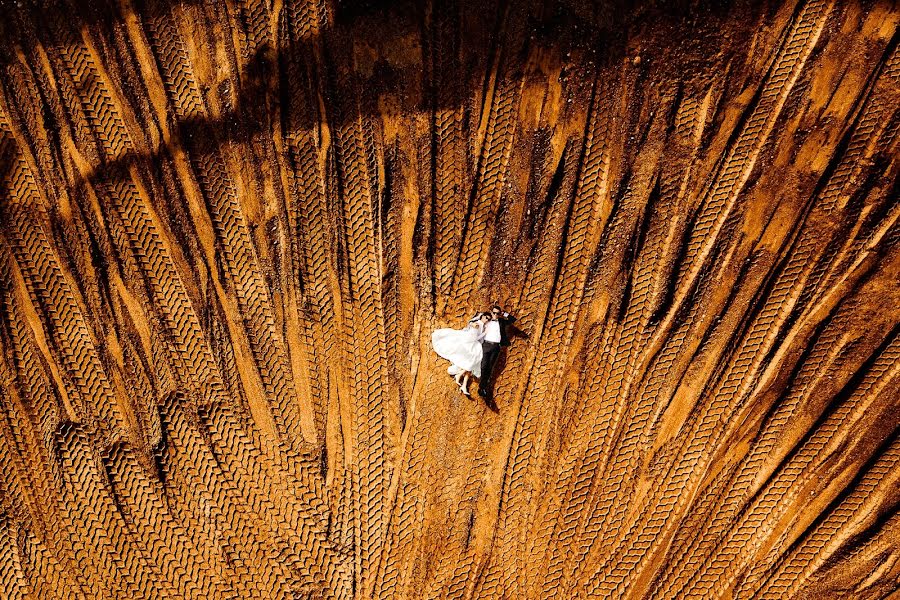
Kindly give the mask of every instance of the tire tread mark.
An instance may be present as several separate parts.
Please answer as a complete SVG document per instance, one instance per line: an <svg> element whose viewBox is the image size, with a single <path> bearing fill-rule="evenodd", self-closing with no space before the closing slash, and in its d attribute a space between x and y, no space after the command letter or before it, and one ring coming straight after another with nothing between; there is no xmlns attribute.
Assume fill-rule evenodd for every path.
<svg viewBox="0 0 900 600"><path fill-rule="evenodd" d="M611 105L616 85L598 77L589 115L588 135L584 143L582 162L571 207L561 207L548 217L548 230L541 242L544 258L539 257L526 282L524 306L547 306L545 315L521 315L526 328L531 318L546 324L535 328L534 337L539 338L522 394L500 501L505 508L500 521L501 541L500 554L509 556L510 548L503 550L508 543L521 547L523 556L531 553L524 552L526 524L531 515L523 514L532 499L526 490L539 494L539 473L544 468L541 463L548 437L549 414L555 412L558 393L557 382L568 361L564 351L574 334L575 324L583 296L589 266L605 224L603 212L608 209L608 186L611 157L609 133L612 118L599 108ZM516 593L525 584L523 564L504 572L504 593ZM558 240L548 232L564 231ZM540 398L540 405L532 406L531 398ZM561 228L553 226L556 219L563 220Z"/></svg>
<svg viewBox="0 0 900 600"><path fill-rule="evenodd" d="M115 225L124 235L124 240L140 267L142 276L151 294L153 305L159 309L167 334L174 343L176 367L181 386L194 387L208 401L222 401L225 396L225 388L198 318L173 259L158 219L140 195L134 183L126 175L112 182L101 185L101 195L115 211Z"/></svg>
<svg viewBox="0 0 900 600"><path fill-rule="evenodd" d="M778 276L762 310L753 322L747 340L754 340L760 345L746 349L755 352L757 357L765 355L772 343L772 337L800 300L806 288L816 283L816 268L823 248L822 239L826 233L821 227L806 228L789 252L790 258ZM729 488L710 528L703 535L692 538L690 547L678 551L683 560L697 560L695 554L700 551L700 556L714 547L717 536L722 535L724 525L739 509L760 466L802 396L788 396L778 409L777 418L770 423L771 428L751 451ZM868 157L877 145L878 135L870 125L879 120L883 110L877 87L850 139L847 149L839 161L838 166L818 197L809 218L814 223L820 221L827 222L828 215L839 209L836 199L850 194L850 187L869 161ZM681 568L679 582L670 581L660 593L667 594L676 593L677 588L691 572ZM747 381L745 372L733 372L722 389L733 389L740 380ZM737 358L735 364L746 365L746 359ZM832 220L832 237L838 221ZM678 562L668 568L674 574ZM828 350L824 345L819 352L823 354ZM767 332L769 338L766 342L762 336ZM797 393L802 395L802 387Z"/></svg>
<svg viewBox="0 0 900 600"><path fill-rule="evenodd" d="M737 572L765 540L765 534L784 512L809 479L814 476L816 466L826 460L828 452L843 443L852 424L862 419L881 394L900 374L900 336L895 336L878 357L853 394L843 403L816 429L795 454L775 475L741 515L734 528L729 531L712 555L698 572L700 576L691 587L703 589L727 589L733 582ZM739 553L735 548L736 544L742 545Z"/></svg>
<svg viewBox="0 0 900 600"><path fill-rule="evenodd" d="M222 255L222 263L233 285L246 329L251 350L281 442L292 456L301 456L307 452L300 406L295 399L295 388L284 341L277 328L269 290L259 268L259 262L237 194L221 153L213 148L196 148L189 144L189 159L207 205ZM151 46L162 71L178 78L176 84L182 79L193 80L192 68L183 52L183 41L162 43L155 34L150 36ZM195 86L167 86L167 94L177 116L183 117L197 107ZM178 39L179 33L175 25L167 25L165 17L159 16L154 21L156 30Z"/></svg>
<svg viewBox="0 0 900 600"><path fill-rule="evenodd" d="M202 430L197 415L190 415L190 408L180 394L173 394L161 405L161 419L166 432L166 444L160 449L159 460L171 505L181 521L198 524L193 528L196 544L205 546L210 556L221 557L217 571L229 574L229 578L243 597L290 600L296 577L287 559L293 554L283 540L274 536L271 522L258 513L255 507L245 501L242 491L223 471Z"/></svg>
<svg viewBox="0 0 900 600"><path fill-rule="evenodd" d="M579 469L576 464L583 448L588 456L602 456L601 452L587 450L584 445L602 441L602 436L583 437L585 433L594 429L585 427L590 421L582 423L577 422L560 468L554 491L550 496L546 515L557 513L557 519L549 518L545 521L543 539L558 540L552 544L548 541L547 546L550 557L545 581L557 586L561 584L566 568L562 565L582 562L575 557L581 556L589 550L590 545L584 542L580 543L577 553L568 552L569 559L565 561L560 548L576 546L570 536L584 529L584 524L576 521L579 507L587 500L592 469ZM693 162L697 149L695 142L703 126L703 119L700 113L702 102L693 96L688 96L680 103L675 119L675 143L692 148L687 162ZM673 161L664 165L660 185L660 204L669 214L677 214L677 208L682 200L690 169L678 169L679 161ZM663 241L660 232L652 231L648 236L648 244L657 250L664 240L669 243L674 230L674 222ZM662 356L668 357L654 365L672 365L675 357L674 350L663 350ZM641 330L646 326L646 303L639 303L638 308L644 319ZM684 331L682 327L671 339L684 340ZM664 273L653 273L657 286L661 284ZM635 283L635 289L646 288L648 272L642 285L640 281ZM562 523L564 535L556 536L557 523ZM651 296L634 293L634 297L649 300ZM565 503L562 510L556 511L552 507ZM613 398L607 398L605 405L613 405ZM634 322L634 316L625 318L625 322ZM635 425L642 425L645 421L638 419ZM664 381L651 376L650 381ZM653 298L660 293L656 288ZM647 405L638 401L638 407ZM635 408L636 413L641 414L640 408ZM579 490L578 495L573 495L574 490Z"/></svg>
<svg viewBox="0 0 900 600"><path fill-rule="evenodd" d="M127 593L130 597L139 597L144 591L160 597L180 597L164 581L157 568L141 550L140 543L129 534L127 522L117 507L103 475L98 468L99 458L94 455L92 437L76 424L64 423L57 435L64 482L59 500L69 535L75 536L73 542L79 567L85 572L92 573L91 582L109 590L108 596L120 597Z"/></svg>
<svg viewBox="0 0 900 600"><path fill-rule="evenodd" d="M886 491L896 486L900 460L900 445L896 441L864 475L850 495L838 506L808 535L788 554L784 556L761 590L754 590L754 595L761 598L781 598L794 596L810 577L840 546L874 511L883 496L876 492Z"/></svg>
<svg viewBox="0 0 900 600"><path fill-rule="evenodd" d="M272 465L244 430L233 411L226 405L215 405L201 412L200 418L209 433L213 451L225 474L231 478L237 488L243 490L248 505L258 512L264 512L275 534L286 541L291 549L294 568L310 585L329 597L348 597L351 571L338 560L327 538L327 512L320 498L322 493L314 487L320 483L311 477L297 486L289 474ZM306 473L312 472L311 468L300 471Z"/></svg>
<svg viewBox="0 0 900 600"><path fill-rule="evenodd" d="M188 598L214 592L215 597L236 598L236 593L231 590L206 567L211 563L210 557L202 557L185 530L169 513L157 485L147 477L130 448L121 443L115 443L101 459L108 476L118 508L129 524L135 536L139 536L152 559L159 568L165 580L173 583L181 597Z"/></svg>
<svg viewBox="0 0 900 600"><path fill-rule="evenodd" d="M515 127L514 118L517 113L523 82L521 78L506 76L498 84L493 100L480 161L481 165L476 192L462 232L460 253L454 271L451 288L454 292L455 316L461 317L465 309L463 299L468 298L480 283L486 263L486 258L493 229L493 223L502 189L511 150Z"/></svg>
<svg viewBox="0 0 900 600"><path fill-rule="evenodd" d="M463 108L456 105L460 96L458 65L459 40L455 32L459 24L458 5L455 1L439 2L434 5L434 71L435 103L433 120L434 134L434 159L435 163L433 220L434 252L432 277L436 299L444 298L450 294L454 268L460 249L463 216L459 210L460 199L465 192L462 169L464 163Z"/></svg>
<svg viewBox="0 0 900 600"><path fill-rule="evenodd" d="M6 415L7 426L2 427L5 438L3 457L8 462L13 460L7 453L16 449L21 458L19 466L3 465L4 480L0 484L8 493L16 483L9 481L15 471L32 497L26 502L15 502L19 506L30 506L31 511L44 507L41 513L42 531L37 533L46 537L54 551L50 552L40 541L34 538L32 547L42 546L45 558L30 566L33 572L48 571L41 580L65 597L74 597L77 590L89 589L83 575L73 568L74 554L68 539L64 537L54 537L53 532L64 531L59 512L52 508L57 491L53 483L60 478L55 470L55 433L61 421L60 415L69 416L54 395L49 392L49 385L46 372L36 356L38 352L12 290L0 283L0 322L6 330L0 333L0 350L10 363L0 359L0 380L11 382L0 391L0 407ZM0 248L0 282L12 281L9 264L12 258ZM28 422L32 427L23 427Z"/></svg>
<svg viewBox="0 0 900 600"><path fill-rule="evenodd" d="M731 211L763 144L768 137L781 110L820 34L831 11L830 3L823 0L812 0L800 8L790 26L780 50L763 85L759 99L711 186L692 229L678 279L681 290L687 290L697 278L719 232ZM656 492L664 495L649 514L639 511L641 519L630 527L626 534L626 550L612 553L608 565L601 566L598 572L589 574L593 593L614 594L628 586L637 572L640 563L664 526L669 530L674 522L667 517L686 500L678 490L683 490L684 478L689 482L697 477L697 461L708 460L709 437L715 433L714 425L728 411L729 402L707 409L697 421L698 434L689 436L691 443L674 468L674 480ZM730 365L731 370L745 375L749 364L743 362ZM657 502L654 492L645 497L644 503ZM668 327L660 326L653 337L664 335ZM737 389L728 388L727 392L734 402ZM681 303L676 301L670 311L670 319ZM764 340L751 338L755 350Z"/></svg>
<svg viewBox="0 0 900 600"><path fill-rule="evenodd" d="M372 124L365 121L357 106L349 102L334 129L337 159L341 169L344 192L341 235L346 246L347 269L341 294L345 332L344 353L353 360L348 372L353 410L352 434L355 451L353 470L355 513L355 546L358 554L356 568L359 589L369 589L385 534L385 499L392 473L385 464L386 453L393 453L397 438L398 420L387 387L387 338L385 329L380 242L380 224L376 190L371 186L375 174L370 171L373 159L367 140Z"/></svg>
<svg viewBox="0 0 900 600"><path fill-rule="evenodd" d="M288 219L293 254L299 264L298 275L302 274L303 280L294 282L301 295L301 326L310 377L310 393L315 407L316 428L320 439L325 438L325 413L328 405L327 384L330 363L335 359L335 333L334 312L335 300L332 282L335 277L330 266L331 258L329 251L334 245L332 228L328 226L329 221L318 138L304 126L314 95L313 85L315 64L299 62L292 55L285 58L287 95L290 99L282 115L288 180ZM301 44L318 26L316 14L309 1L289 2L284 11L284 35L286 44Z"/></svg>
<svg viewBox="0 0 900 600"><path fill-rule="evenodd" d="M57 78L64 100L70 107L70 115L74 116L73 109L81 112L85 120L76 122L76 131L82 132L81 141L93 140L98 151L114 160L134 151L134 146L124 122L116 106L109 82L109 77L105 76L82 35L74 32L64 16L65 12L47 2L40 2L46 5L41 9L49 26L49 33L53 41L47 45L47 54L61 76Z"/></svg>
<svg viewBox="0 0 900 600"><path fill-rule="evenodd" d="M31 579L26 575L19 545L20 530L18 525L5 511L0 513L0 564L4 565L0 573L0 593L9 600L24 600L34 597L34 589ZM1 496L0 503L4 500Z"/></svg>
<svg viewBox="0 0 900 600"><path fill-rule="evenodd" d="M72 389L69 394L78 398L78 418L91 420L99 419L103 426L126 432L126 420L119 407L91 334L80 302L73 286L41 223L47 223L49 219L34 179L24 157L15 145L2 113L0 113L0 146L11 145L15 151L13 166L0 184L8 191L0 207L8 225L5 230L10 249L25 281L31 301L52 327L52 337L59 352L59 359L71 381Z"/></svg>
<svg viewBox="0 0 900 600"><path fill-rule="evenodd" d="M430 411L420 408L420 402L440 395L441 381L432 372L420 389L414 389L411 401L411 408L405 433L397 455L401 457L394 496L390 501L390 512L387 516L385 540L378 562L372 589L372 597L403 597L407 592L412 565L404 566L403 556L415 556L422 535L419 528L424 522L427 498L425 486L432 474L425 458L429 435L433 428Z"/></svg>

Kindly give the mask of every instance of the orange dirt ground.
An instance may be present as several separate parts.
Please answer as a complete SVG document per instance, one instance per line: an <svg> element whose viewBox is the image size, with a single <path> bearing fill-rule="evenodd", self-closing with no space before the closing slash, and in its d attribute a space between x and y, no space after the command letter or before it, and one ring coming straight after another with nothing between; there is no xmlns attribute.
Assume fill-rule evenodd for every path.
<svg viewBox="0 0 900 600"><path fill-rule="evenodd" d="M900 203L898 199L900 76L897 5L881 0L746 0L730 4L701 0L399 0L0 0L0 596L5 599L146 598L884 598L900 590ZM496 409L460 394L428 342L434 328L456 326L496 301L518 317L519 330L497 378Z"/></svg>

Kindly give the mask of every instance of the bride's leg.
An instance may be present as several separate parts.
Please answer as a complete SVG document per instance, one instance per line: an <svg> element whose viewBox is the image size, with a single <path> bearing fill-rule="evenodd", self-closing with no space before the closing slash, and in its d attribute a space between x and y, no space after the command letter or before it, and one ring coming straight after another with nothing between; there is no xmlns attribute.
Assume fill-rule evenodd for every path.
<svg viewBox="0 0 900 600"><path fill-rule="evenodd" d="M468 385L470 377L470 373L466 372L463 378L463 382L460 384L460 388L463 394L469 396Z"/></svg>

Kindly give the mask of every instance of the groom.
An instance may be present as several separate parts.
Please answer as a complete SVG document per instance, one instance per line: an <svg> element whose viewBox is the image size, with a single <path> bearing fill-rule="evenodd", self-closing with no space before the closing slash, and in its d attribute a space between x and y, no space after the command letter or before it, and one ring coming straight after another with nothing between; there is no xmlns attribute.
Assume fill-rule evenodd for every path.
<svg viewBox="0 0 900 600"><path fill-rule="evenodd" d="M482 344L483 355L481 365L481 376L479 386L479 395L484 398L490 406L493 402L492 398L493 394L492 381L493 369L500 355L501 348L510 345L507 328L511 323L515 321L515 317L506 312L499 306L495 305L491 310L491 319L487 324Z"/></svg>

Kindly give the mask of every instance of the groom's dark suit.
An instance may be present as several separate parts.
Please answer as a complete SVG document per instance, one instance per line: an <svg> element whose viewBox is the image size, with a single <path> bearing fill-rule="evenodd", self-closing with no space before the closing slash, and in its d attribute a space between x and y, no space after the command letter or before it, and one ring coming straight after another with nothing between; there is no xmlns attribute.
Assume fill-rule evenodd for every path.
<svg viewBox="0 0 900 600"><path fill-rule="evenodd" d="M501 348L510 345L509 336L507 329L509 325L515 321L515 317L505 312L493 320L499 324L500 341L488 341L486 338L482 343L483 355L481 365L481 376L479 386L479 395L486 398L490 398L492 394L492 379L494 367L500 355Z"/></svg>
<svg viewBox="0 0 900 600"><path fill-rule="evenodd" d="M516 320L516 317L507 313L502 313L504 315L497 319L500 325L501 339L501 346L510 346L508 327Z"/></svg>

